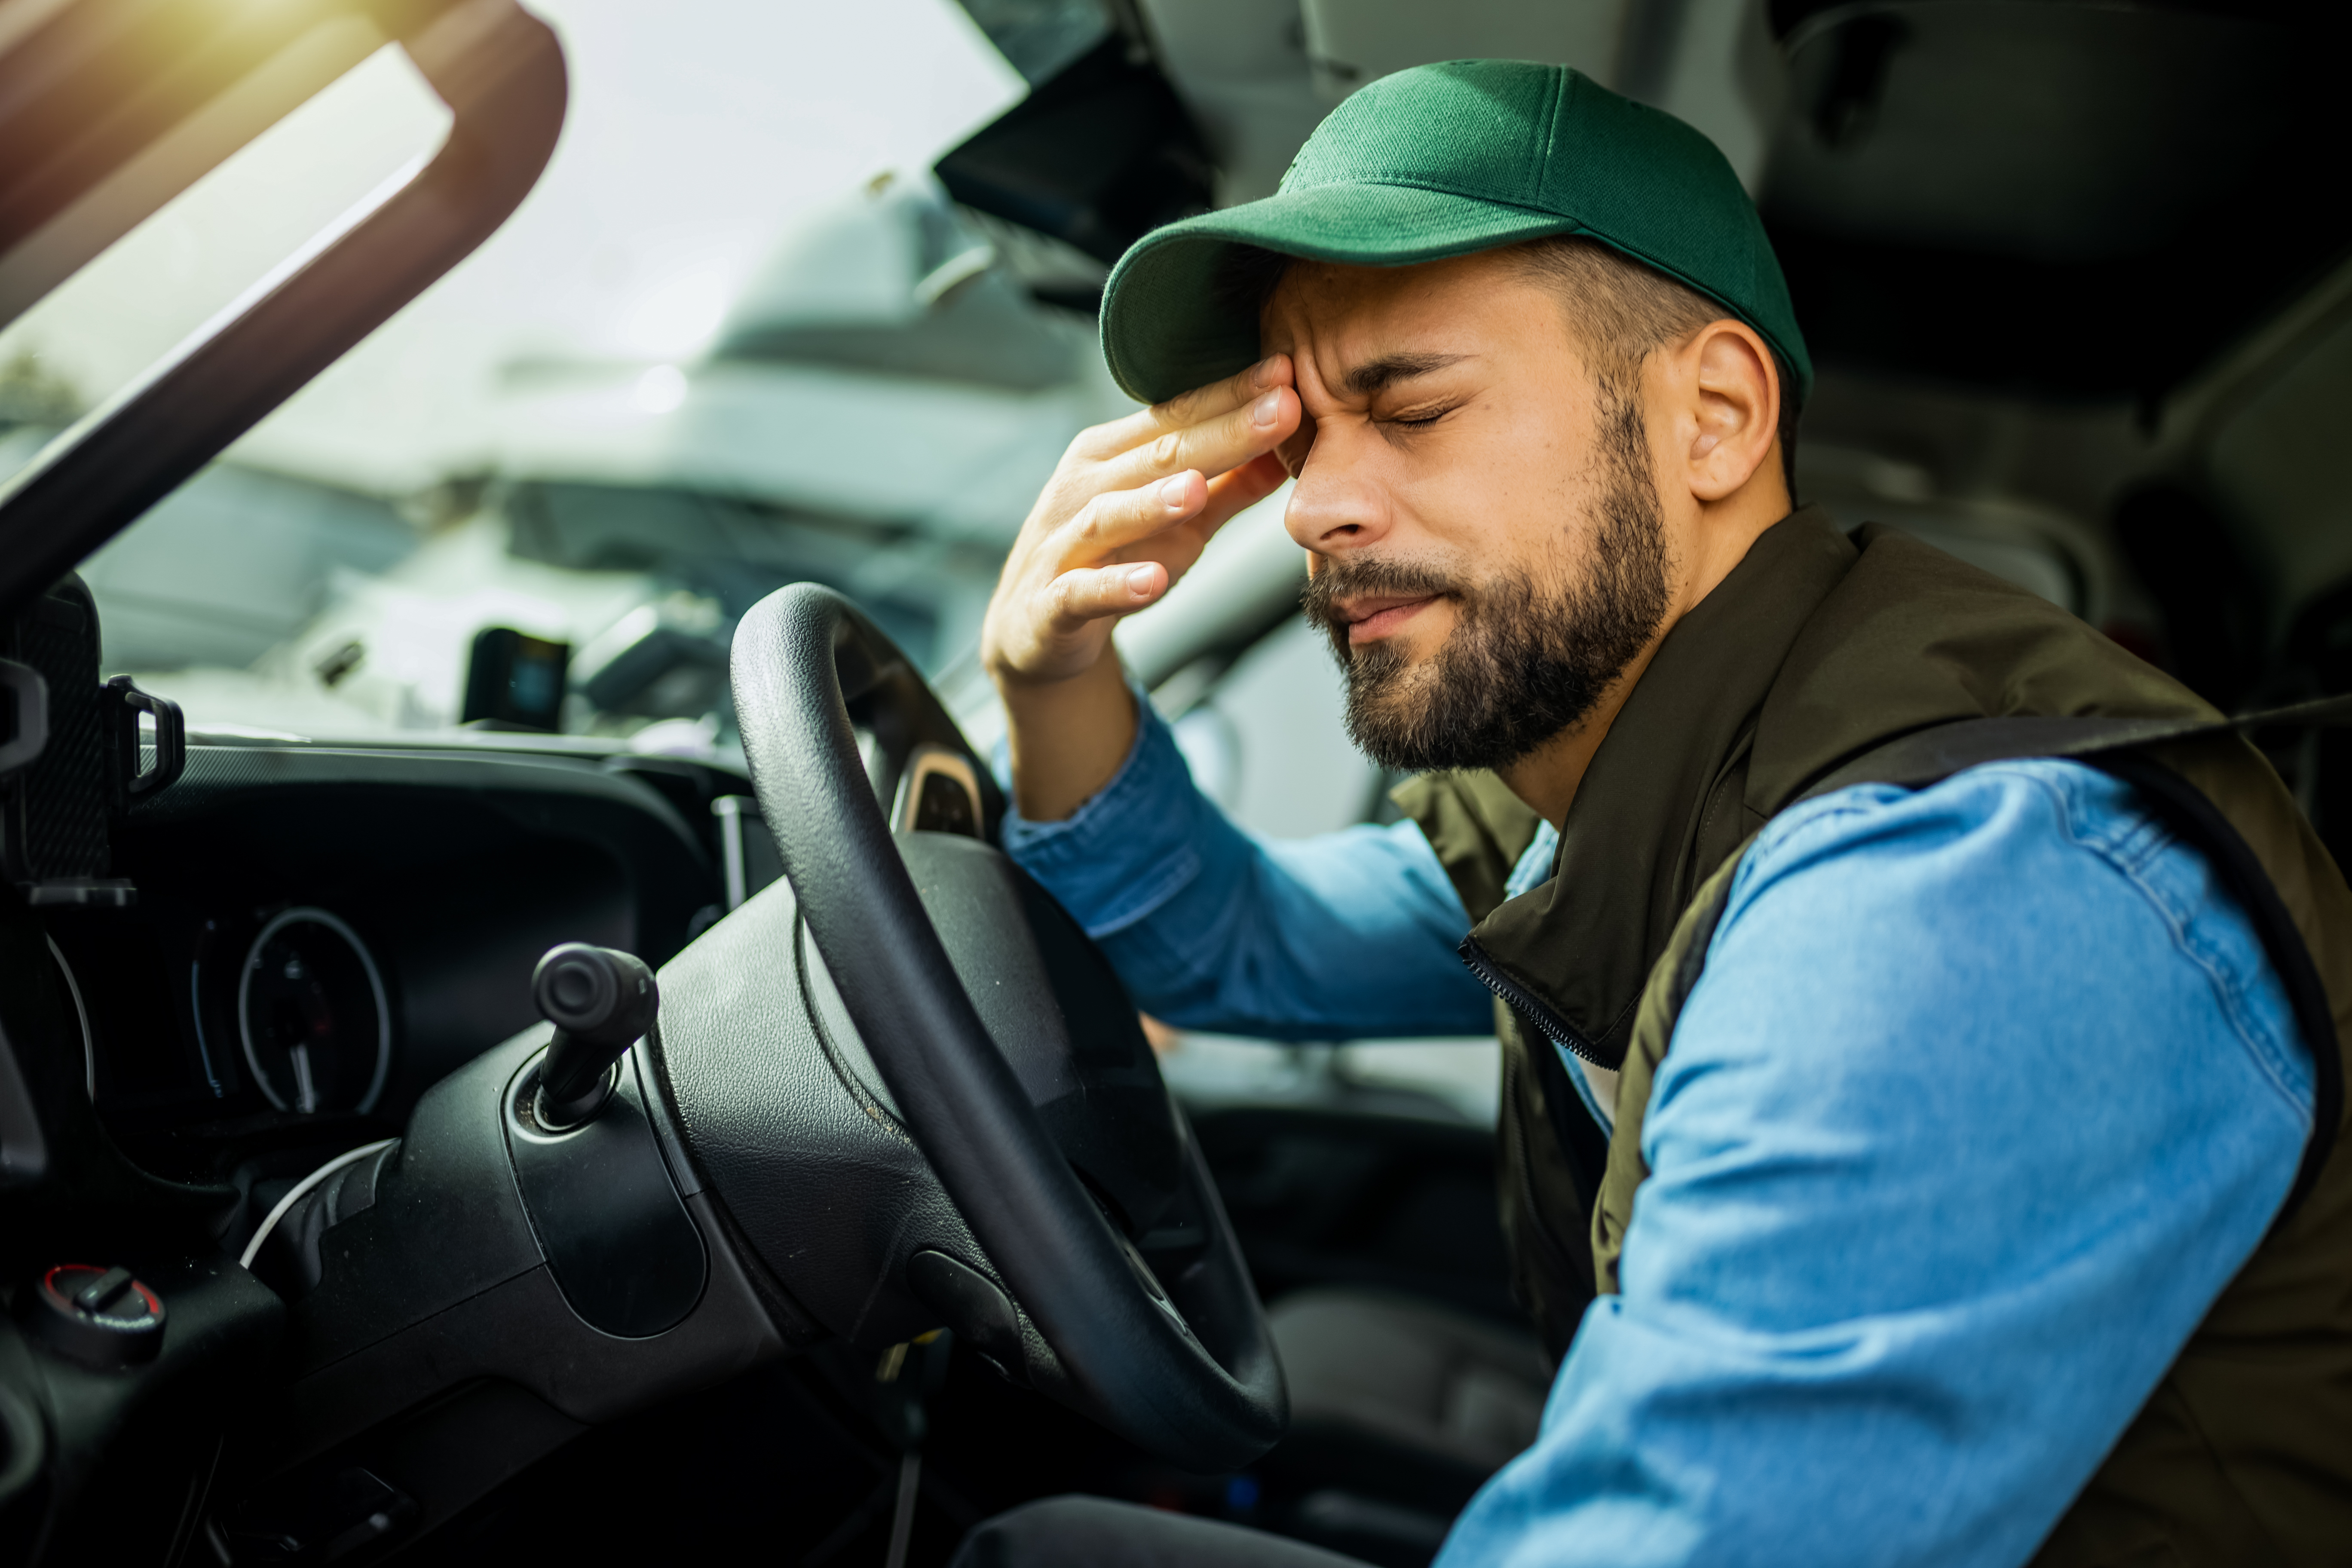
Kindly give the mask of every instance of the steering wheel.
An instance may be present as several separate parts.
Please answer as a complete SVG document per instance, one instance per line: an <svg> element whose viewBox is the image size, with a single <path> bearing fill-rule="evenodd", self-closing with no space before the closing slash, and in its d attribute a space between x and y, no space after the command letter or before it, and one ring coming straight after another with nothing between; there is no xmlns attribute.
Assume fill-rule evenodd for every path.
<svg viewBox="0 0 2352 1568"><path fill-rule="evenodd" d="M757 797L818 963L813 1013L839 1012L882 1081L868 1120L902 1125L983 1256L895 1237L866 1295L902 1291L955 1322L997 1364L1153 1452L1199 1470L1233 1469L1255 1458L1282 1435L1288 1415L1280 1363L1238 1245L1185 1122L1108 965L1076 925L983 837L892 830L877 798L876 783L923 740L970 758L970 749L909 662L858 609L831 590L803 584L775 592L742 618L734 641L731 685ZM789 1289L810 1270L806 1257L773 1257L756 1220L742 1224L754 1250ZM751 1168L738 1157L709 1162L714 1186L739 1214L775 1197L730 1193L730 1173ZM853 705L873 739L874 763L861 751ZM712 1132L687 1116L688 1142L706 1147ZM680 1047L666 1040L674 1075Z"/></svg>

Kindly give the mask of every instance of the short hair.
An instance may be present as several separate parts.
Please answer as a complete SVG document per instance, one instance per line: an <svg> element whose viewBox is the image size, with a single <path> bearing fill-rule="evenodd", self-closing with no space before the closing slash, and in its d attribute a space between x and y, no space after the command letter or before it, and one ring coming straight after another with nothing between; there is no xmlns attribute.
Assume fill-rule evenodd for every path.
<svg viewBox="0 0 2352 1568"><path fill-rule="evenodd" d="M1569 325L1598 362L1595 368L1604 380L1613 380L1637 369L1648 354L1734 313L1697 290L1590 238L1571 235L1542 237L1508 247L1532 276L1557 288L1570 305ZM1237 244L1223 259L1213 286L1220 299L1257 315L1272 295L1294 258L1260 247ZM1796 502L1795 458L1799 413L1794 370L1769 341L1766 344L1781 398L1777 434L1782 451L1783 475L1792 506Z"/></svg>
<svg viewBox="0 0 2352 1568"><path fill-rule="evenodd" d="M1692 288L1596 241L1577 235L1546 237L1511 247L1531 274L1558 287L1571 303L1570 326L1594 354L1604 377L1634 370L1654 351L1688 337L1709 323L1734 315L1726 307ZM1794 372L1777 347L1765 343L1780 394L1777 435L1781 445L1783 475L1792 506L1796 502L1795 456L1799 412Z"/></svg>

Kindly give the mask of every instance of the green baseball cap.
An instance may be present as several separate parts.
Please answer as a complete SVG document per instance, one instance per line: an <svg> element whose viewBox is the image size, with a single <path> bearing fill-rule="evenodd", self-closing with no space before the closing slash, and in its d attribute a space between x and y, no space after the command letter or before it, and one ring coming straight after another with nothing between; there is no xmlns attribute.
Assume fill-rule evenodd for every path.
<svg viewBox="0 0 2352 1568"><path fill-rule="evenodd" d="M1129 395L1151 404L1237 372L1259 357L1258 322L1250 303L1217 287L1228 250L1240 244L1305 258L1389 267L1433 260L1554 235L1581 235L1691 286L1760 332L1794 371L1800 406L1810 392L1813 374L1783 277L1756 210L1721 152L1706 136L1675 118L1613 93L1570 68L1524 61L1463 60L1421 66L1377 79L1349 97L1315 130L1271 197L1180 221L1145 235L1122 258L1107 281L1100 320L1104 353L1115 380Z"/></svg>

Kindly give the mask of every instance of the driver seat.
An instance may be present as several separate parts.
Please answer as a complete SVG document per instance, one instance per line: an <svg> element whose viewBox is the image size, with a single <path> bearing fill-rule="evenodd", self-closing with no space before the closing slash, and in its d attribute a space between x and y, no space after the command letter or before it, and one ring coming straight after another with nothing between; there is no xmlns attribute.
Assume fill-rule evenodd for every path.
<svg viewBox="0 0 2352 1568"><path fill-rule="evenodd" d="M1353 1288L1314 1288L1286 1294L1269 1309L1269 1324L1284 1364L1291 1408L1290 1431L1262 1464L1268 1480L1295 1501L1288 1532L1375 1561L1426 1561L1462 1507L1492 1474L1535 1440L1553 1370L1534 1332L1401 1293Z"/></svg>

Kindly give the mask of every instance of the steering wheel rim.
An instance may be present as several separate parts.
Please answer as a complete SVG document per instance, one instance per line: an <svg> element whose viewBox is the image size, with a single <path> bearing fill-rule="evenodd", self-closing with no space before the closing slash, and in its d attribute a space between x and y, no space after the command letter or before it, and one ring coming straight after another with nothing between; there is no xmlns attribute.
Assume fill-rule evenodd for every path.
<svg viewBox="0 0 2352 1568"><path fill-rule="evenodd" d="M955 730L903 654L847 599L820 585L794 584L761 600L739 623L730 660L736 710L755 792L812 938L917 1143L979 1242L1061 1364L1074 1404L1142 1447L1204 1470L1235 1468L1257 1458L1283 1434L1288 1409L1277 1353L1225 1215L1203 1173L1209 1268L1229 1275L1220 1290L1223 1361L1145 1289L1135 1257L1075 1173L968 996L894 844L852 726L849 704L887 683L927 709L925 728Z"/></svg>

